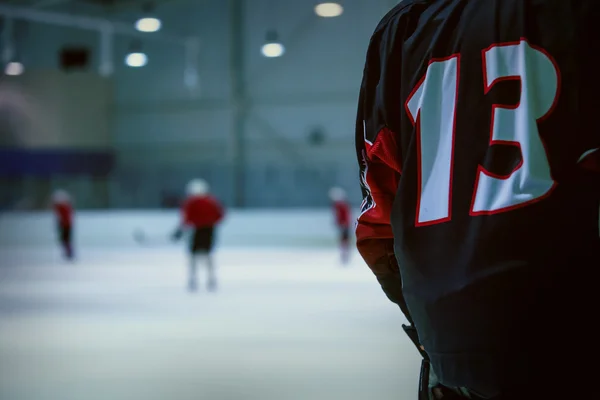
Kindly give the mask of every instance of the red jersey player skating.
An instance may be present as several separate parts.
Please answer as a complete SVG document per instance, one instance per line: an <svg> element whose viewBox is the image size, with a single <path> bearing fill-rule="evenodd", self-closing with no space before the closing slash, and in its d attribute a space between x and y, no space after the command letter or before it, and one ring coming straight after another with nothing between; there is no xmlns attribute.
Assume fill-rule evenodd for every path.
<svg viewBox="0 0 600 400"><path fill-rule="evenodd" d="M338 228L339 236L339 243L341 254L341 260L343 264L347 264L349 260L350 227L351 215L351 210L346 198L346 194L344 190L337 187L335 187L329 190L329 196L333 206L336 226Z"/></svg>
<svg viewBox="0 0 600 400"><path fill-rule="evenodd" d="M224 211L219 201L209 193L209 185L203 180L197 179L191 181L187 186L187 197L182 207L182 222L172 237L176 240L181 238L186 227L192 231L189 244L190 261L189 266L189 276L188 287L191 292L196 291L197 287L197 275L196 261L199 255L206 258L208 273L207 287L209 291L215 291L217 285L212 253L214 242L214 234L215 228L224 216Z"/></svg>
<svg viewBox="0 0 600 400"><path fill-rule="evenodd" d="M68 193L64 190L56 190L52 196L52 205L55 216L56 217L59 240L65 258L69 260L74 258L72 242L73 218L73 214L74 214L72 201Z"/></svg>

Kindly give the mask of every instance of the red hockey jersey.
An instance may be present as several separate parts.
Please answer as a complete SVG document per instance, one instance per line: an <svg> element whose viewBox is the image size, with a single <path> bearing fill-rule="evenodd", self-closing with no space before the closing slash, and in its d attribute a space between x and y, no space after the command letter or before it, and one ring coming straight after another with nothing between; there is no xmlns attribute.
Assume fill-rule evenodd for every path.
<svg viewBox="0 0 600 400"><path fill-rule="evenodd" d="M188 226L196 228L209 227L213 226L220 222L224 216L224 211L218 200L212 196L208 195L209 196L190 196L184 203L182 210L183 223Z"/></svg>
<svg viewBox="0 0 600 400"><path fill-rule="evenodd" d="M73 209L72 205L68 202L55 202L53 205L54 212L58 221L61 226L71 226L73 221Z"/></svg>
<svg viewBox="0 0 600 400"><path fill-rule="evenodd" d="M351 214L350 207L348 203L344 201L335 201L333 205L335 215L336 223L339 227L343 228L347 228L350 226Z"/></svg>

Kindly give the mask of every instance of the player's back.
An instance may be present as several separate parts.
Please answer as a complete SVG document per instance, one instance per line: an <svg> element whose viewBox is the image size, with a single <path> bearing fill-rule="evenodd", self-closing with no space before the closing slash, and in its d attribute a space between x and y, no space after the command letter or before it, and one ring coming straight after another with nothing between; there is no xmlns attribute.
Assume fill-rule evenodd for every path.
<svg viewBox="0 0 600 400"><path fill-rule="evenodd" d="M183 210L185 223L196 228L211 227L220 222L224 215L224 211L221 205L217 199L210 195L203 195L201 196L191 196L184 202Z"/></svg>
<svg viewBox="0 0 600 400"><path fill-rule="evenodd" d="M54 212L58 221L60 225L67 226L72 224L72 220L73 210L71 203L66 201L56 202L53 205Z"/></svg>
<svg viewBox="0 0 600 400"><path fill-rule="evenodd" d="M392 217L396 254L403 278L404 294L422 341L446 384L485 381L494 386L498 368L523 352L514 345L532 342L543 330L551 308L561 304L571 312L574 305L571 277L584 278L593 265L599 266L598 197L590 187L599 183L589 179L577 162L588 152L600 146L600 135L594 116L600 106L597 96L599 85L592 62L598 49L598 31L591 20L599 15L598 1L530 0L418 0L402 2L382 21L372 40L368 63L381 62L377 99L386 127L397 135L402 171ZM526 359L517 359L523 369L528 368Z"/></svg>
<svg viewBox="0 0 600 400"><path fill-rule="evenodd" d="M351 214L350 205L344 200L334 201L333 206L335 215L336 225L346 228L350 226Z"/></svg>

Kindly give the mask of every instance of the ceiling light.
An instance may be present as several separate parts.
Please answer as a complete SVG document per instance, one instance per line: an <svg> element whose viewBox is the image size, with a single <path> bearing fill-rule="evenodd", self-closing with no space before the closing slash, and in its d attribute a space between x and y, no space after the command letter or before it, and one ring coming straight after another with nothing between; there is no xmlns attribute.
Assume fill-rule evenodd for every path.
<svg viewBox="0 0 600 400"><path fill-rule="evenodd" d="M138 31L145 32L154 32L159 31L162 25L160 20L156 18L152 17L145 17L140 19L136 22L135 26Z"/></svg>
<svg viewBox="0 0 600 400"><path fill-rule="evenodd" d="M131 67L142 67L146 65L148 61L147 55L145 53L139 52L132 52L134 53L130 53L126 56L125 61L126 65L127 65Z"/></svg>
<svg viewBox="0 0 600 400"><path fill-rule="evenodd" d="M8 75L13 76L17 76L23 74L24 70L24 67L22 63L18 62L9 62L5 67L5 74Z"/></svg>
<svg viewBox="0 0 600 400"><path fill-rule="evenodd" d="M285 48L278 38L278 35L276 31L267 32L265 44L262 46L261 51L264 56L269 58L273 58L282 56L285 52Z"/></svg>
<svg viewBox="0 0 600 400"><path fill-rule="evenodd" d="M264 45L263 45L261 50L262 54L266 57L271 58L279 57L283 55L285 51L285 49L283 45L279 43L268 43Z"/></svg>
<svg viewBox="0 0 600 400"><path fill-rule="evenodd" d="M321 3L315 6L315 13L319 16L325 18L329 18L336 17L340 16L343 12L343 8L340 4L332 2L326 3Z"/></svg>

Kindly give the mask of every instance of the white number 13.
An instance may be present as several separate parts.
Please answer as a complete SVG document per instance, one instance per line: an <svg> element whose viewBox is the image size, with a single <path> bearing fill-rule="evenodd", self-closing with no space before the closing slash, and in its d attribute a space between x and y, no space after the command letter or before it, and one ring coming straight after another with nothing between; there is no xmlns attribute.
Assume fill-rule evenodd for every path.
<svg viewBox="0 0 600 400"><path fill-rule="evenodd" d="M501 177L488 171L480 164L478 168L470 215L485 215L508 211L541 200L551 193L556 184L552 178L546 152L539 134L537 122L550 115L558 99L560 79L558 68L551 57L545 51L532 47L523 39L519 42L494 45L482 52L484 77L484 93L488 93L496 83L506 80L516 80L521 82L521 94L519 103L515 106L492 105L490 145L497 144L514 146L520 149L522 162L509 174ZM425 76L412 92L405 104L407 112L417 130L418 181L419 189L417 203L416 226L422 226L444 222L451 219L453 165L457 107L460 70L460 54L444 59L431 61Z"/></svg>

